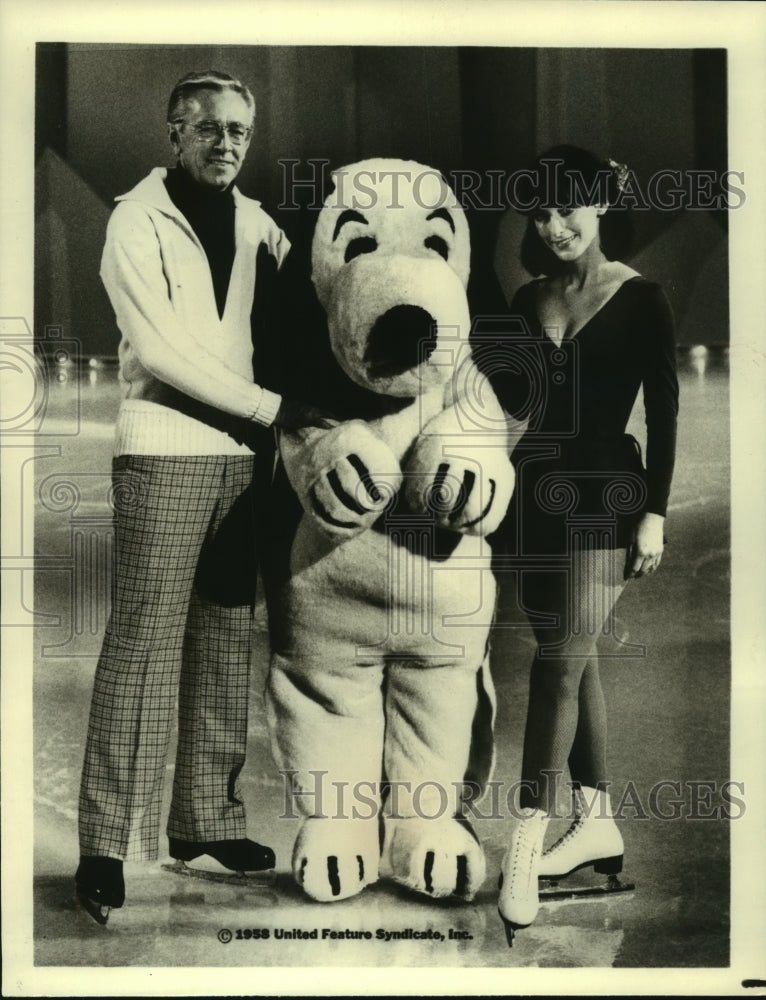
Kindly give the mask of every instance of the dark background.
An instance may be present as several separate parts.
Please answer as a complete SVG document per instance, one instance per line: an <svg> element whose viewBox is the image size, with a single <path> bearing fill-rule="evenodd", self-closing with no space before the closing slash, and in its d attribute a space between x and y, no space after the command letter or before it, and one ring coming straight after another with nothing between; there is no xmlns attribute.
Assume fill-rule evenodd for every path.
<svg viewBox="0 0 766 1000"><path fill-rule="evenodd" d="M174 164L164 122L167 99L176 80L192 69L218 68L242 79L254 91L257 106L256 131L237 185L275 215L293 238L297 221L282 211L285 171L279 161L300 160L294 174L303 180L313 176L309 160L328 160L332 168L374 155L414 159L449 173L456 170L514 171L552 143L575 142L630 165L642 185L659 169L724 171L727 165L726 130L726 54L724 50L319 46L182 46L43 43L38 45L36 83L36 160L35 335L42 339L52 325L66 338L80 340L83 355L115 355L118 335L97 274L104 232L113 198L134 186L153 166ZM680 344L728 343L728 267L725 212L691 211L636 212L637 246L632 265L665 287L676 312ZM470 214L475 269L493 268L507 298L526 277L517 262L520 219L514 212L497 208Z"/></svg>

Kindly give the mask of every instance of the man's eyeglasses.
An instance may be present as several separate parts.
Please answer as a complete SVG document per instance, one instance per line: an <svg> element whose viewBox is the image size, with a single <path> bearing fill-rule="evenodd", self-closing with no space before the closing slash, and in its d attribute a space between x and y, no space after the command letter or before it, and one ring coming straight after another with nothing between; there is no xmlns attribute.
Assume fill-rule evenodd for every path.
<svg viewBox="0 0 766 1000"><path fill-rule="evenodd" d="M226 133L233 144L240 145L248 141L252 135L253 129L236 122L230 123L221 123L213 121L208 121L192 124L179 119L171 124L183 125L191 131L198 142L209 143L220 141Z"/></svg>

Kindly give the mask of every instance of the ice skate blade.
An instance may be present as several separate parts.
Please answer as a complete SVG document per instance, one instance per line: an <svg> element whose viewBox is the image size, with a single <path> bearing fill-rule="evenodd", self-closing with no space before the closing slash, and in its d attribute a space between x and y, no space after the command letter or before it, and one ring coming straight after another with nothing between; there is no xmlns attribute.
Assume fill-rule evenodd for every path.
<svg viewBox="0 0 766 1000"><path fill-rule="evenodd" d="M109 917L112 907L103 905L81 893L77 891L76 896L76 901L80 908L82 909L97 923L102 926L106 926L108 922Z"/></svg>
<svg viewBox="0 0 766 1000"><path fill-rule="evenodd" d="M248 888L254 888L272 885L276 879L274 870L259 871L248 873L240 871L212 871L191 866L182 860L175 860L161 865L162 870L186 877L227 885L231 885Z"/></svg>
<svg viewBox="0 0 766 1000"><path fill-rule="evenodd" d="M581 863L567 871L553 874L539 874L538 879L553 882L559 882L577 872L587 868L592 868L597 875L605 875L610 878L616 877L622 872L623 862L623 855L618 855L606 858L591 859Z"/></svg>
<svg viewBox="0 0 766 1000"><path fill-rule="evenodd" d="M576 885L572 886L562 885L557 879L541 879L538 893L540 902L556 901L573 899L605 897L616 894L635 891L635 884L631 882L622 882L615 876L609 876L605 882L598 885Z"/></svg>
<svg viewBox="0 0 766 1000"><path fill-rule="evenodd" d="M506 937L507 943L509 948L512 948L515 938L517 930L522 929L529 925L520 925L507 920L498 909L499 916L502 922Z"/></svg>

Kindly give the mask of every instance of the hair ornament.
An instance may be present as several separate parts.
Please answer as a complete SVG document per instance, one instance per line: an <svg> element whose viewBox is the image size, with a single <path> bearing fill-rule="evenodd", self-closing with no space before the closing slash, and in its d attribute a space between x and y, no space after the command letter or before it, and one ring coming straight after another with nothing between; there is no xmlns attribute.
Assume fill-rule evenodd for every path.
<svg viewBox="0 0 766 1000"><path fill-rule="evenodd" d="M624 191L627 184L628 174L628 166L624 163L620 163L611 158L607 158L607 162L615 176L618 191L621 193Z"/></svg>

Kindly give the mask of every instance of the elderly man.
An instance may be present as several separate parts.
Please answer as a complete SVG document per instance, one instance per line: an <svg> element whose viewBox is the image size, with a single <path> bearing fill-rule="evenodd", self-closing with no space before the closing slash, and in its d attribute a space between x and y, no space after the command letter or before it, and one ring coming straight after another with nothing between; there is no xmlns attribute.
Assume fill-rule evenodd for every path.
<svg viewBox="0 0 766 1000"><path fill-rule="evenodd" d="M323 422L316 410L284 399L253 381L253 349L267 332L259 303L290 247L285 236L262 208L233 185L248 149L256 109L249 89L226 74L210 71L187 75L173 88L168 111L169 138L178 161L175 169L156 168L130 192L121 196L109 222L101 272L122 335L119 350L122 401L117 422L114 460L115 570L112 611L96 672L79 802L80 863L75 878L77 898L100 924L124 901L123 860L151 860L157 857L163 779L177 693L179 735L173 794L167 829L171 856L184 863L207 854L226 870L251 871L274 867L274 852L246 838L245 812L237 783L246 748L255 571L253 533L253 469L259 430L274 424L287 427Z"/></svg>

